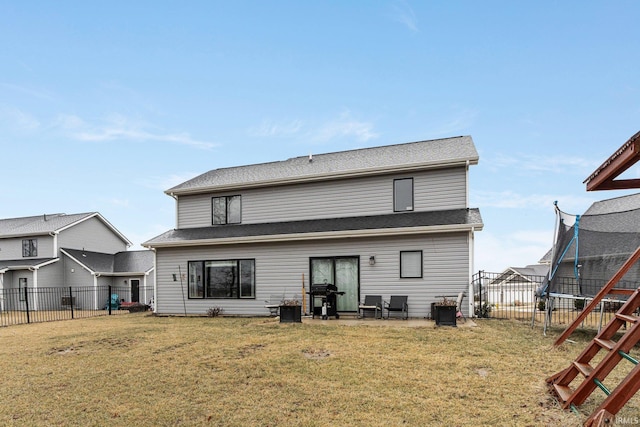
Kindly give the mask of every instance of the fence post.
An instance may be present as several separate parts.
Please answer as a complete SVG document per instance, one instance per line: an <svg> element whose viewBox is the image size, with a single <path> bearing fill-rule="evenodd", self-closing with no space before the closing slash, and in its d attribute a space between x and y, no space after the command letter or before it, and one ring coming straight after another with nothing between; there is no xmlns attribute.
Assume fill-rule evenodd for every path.
<svg viewBox="0 0 640 427"><path fill-rule="evenodd" d="M30 322L29 306L28 293L28 289L25 285L24 291L25 295L25 301L27 320L28 325Z"/></svg>
<svg viewBox="0 0 640 427"><path fill-rule="evenodd" d="M112 311L111 306L111 301L112 289L111 285L108 285L108 304L107 302L108 308L108 315L109 315L113 314L110 312Z"/></svg>
<svg viewBox="0 0 640 427"><path fill-rule="evenodd" d="M73 297L72 288L70 285L69 290L69 298L71 309L71 319L74 319L74 302Z"/></svg>

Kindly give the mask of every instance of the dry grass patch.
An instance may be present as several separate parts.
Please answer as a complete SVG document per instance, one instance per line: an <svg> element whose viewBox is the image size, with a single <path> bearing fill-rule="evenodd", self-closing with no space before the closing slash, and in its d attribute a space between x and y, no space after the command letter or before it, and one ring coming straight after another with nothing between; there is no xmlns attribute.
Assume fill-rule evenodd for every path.
<svg viewBox="0 0 640 427"><path fill-rule="evenodd" d="M540 329L532 330L524 323L505 321L479 321L476 328L407 328L358 326L331 324L280 324L271 319L190 318L157 318L143 313L126 316L108 317L0 328L0 363L4 370L0 391L0 425L83 425L216 426L435 425L578 425L585 419L561 410L547 392L543 379L568 365L590 337L577 335L575 344L567 344L558 349L551 348L554 336L543 337ZM639 413L636 398L626 411L632 415Z"/></svg>

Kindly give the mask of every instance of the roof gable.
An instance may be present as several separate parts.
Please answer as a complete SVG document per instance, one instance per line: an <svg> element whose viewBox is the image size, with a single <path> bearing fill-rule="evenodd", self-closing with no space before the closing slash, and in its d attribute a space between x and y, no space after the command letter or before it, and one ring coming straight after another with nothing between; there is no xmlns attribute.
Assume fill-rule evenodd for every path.
<svg viewBox="0 0 640 427"><path fill-rule="evenodd" d="M98 212L88 212L90 213L68 214L61 213L6 219L0 219L0 238L11 238L25 236L34 236L55 233L59 233L82 222L95 217L100 221L124 242L129 246L133 244L129 240Z"/></svg>
<svg viewBox="0 0 640 427"><path fill-rule="evenodd" d="M193 194L206 191L253 187L295 182L312 181L404 171L468 164L477 164L479 157L470 135L450 138L383 146L293 158L283 161L211 170L166 191L167 194L177 195L182 194Z"/></svg>

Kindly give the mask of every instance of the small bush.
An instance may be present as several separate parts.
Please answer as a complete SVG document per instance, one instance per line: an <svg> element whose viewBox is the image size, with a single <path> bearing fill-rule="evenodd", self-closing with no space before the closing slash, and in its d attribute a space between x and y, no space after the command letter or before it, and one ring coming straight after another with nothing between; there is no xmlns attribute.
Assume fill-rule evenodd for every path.
<svg viewBox="0 0 640 427"><path fill-rule="evenodd" d="M221 315L223 311L223 308L216 306L217 307L212 307L207 310L207 316L210 317L217 317Z"/></svg>
<svg viewBox="0 0 640 427"><path fill-rule="evenodd" d="M539 312L540 311L544 311L546 306L546 299L540 299L537 304Z"/></svg>
<svg viewBox="0 0 640 427"><path fill-rule="evenodd" d="M491 310L492 312L493 305L486 302L484 302L481 306L476 308L475 310L475 314L477 317L484 318L488 318L490 315Z"/></svg>

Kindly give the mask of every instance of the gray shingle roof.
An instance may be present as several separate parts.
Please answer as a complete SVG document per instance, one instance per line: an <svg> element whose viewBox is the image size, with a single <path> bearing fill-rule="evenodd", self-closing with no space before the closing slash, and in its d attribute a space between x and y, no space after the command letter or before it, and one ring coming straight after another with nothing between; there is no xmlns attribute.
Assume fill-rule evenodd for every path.
<svg viewBox="0 0 640 427"><path fill-rule="evenodd" d="M94 272L98 272L107 274L130 273L143 273L149 271L153 266L153 253L147 250L141 251L125 251L114 254L110 254L64 248L64 251L80 262L89 269Z"/></svg>
<svg viewBox="0 0 640 427"><path fill-rule="evenodd" d="M166 191L167 194L195 193L218 188L230 188L263 185L301 180L335 179L352 175L362 175L384 171L407 170L468 162L477 164L479 157L470 135L450 138L391 145L315 155L292 158L284 161L217 169L205 173L172 188Z"/></svg>
<svg viewBox="0 0 640 427"><path fill-rule="evenodd" d="M0 219L0 238L28 235L46 234L57 231L76 222L96 214L94 211L89 213L72 214L68 215L59 213L17 218L5 219Z"/></svg>
<svg viewBox="0 0 640 427"><path fill-rule="evenodd" d="M152 247L170 244L178 244L182 242L213 241L217 239L301 234L308 233L325 233L345 231L368 230L378 230L403 228L408 230L413 227L466 226L480 228L484 225L478 209L456 209L447 210L367 216L268 223L231 225L171 230L144 243L144 245Z"/></svg>

